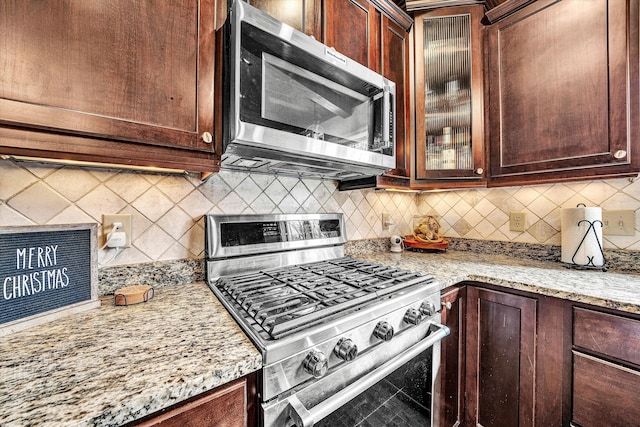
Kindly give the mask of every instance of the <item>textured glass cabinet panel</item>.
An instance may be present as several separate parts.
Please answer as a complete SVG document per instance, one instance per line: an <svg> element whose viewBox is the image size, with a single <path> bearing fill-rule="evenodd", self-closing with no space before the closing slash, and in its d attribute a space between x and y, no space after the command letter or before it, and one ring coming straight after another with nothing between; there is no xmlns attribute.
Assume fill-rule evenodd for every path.
<svg viewBox="0 0 640 427"><path fill-rule="evenodd" d="M471 135L471 45L470 32L471 20L470 15L458 15L424 19L424 53L425 87L424 91L425 113L424 122L426 151L425 170L445 170L449 169L470 170L474 169Z"/></svg>

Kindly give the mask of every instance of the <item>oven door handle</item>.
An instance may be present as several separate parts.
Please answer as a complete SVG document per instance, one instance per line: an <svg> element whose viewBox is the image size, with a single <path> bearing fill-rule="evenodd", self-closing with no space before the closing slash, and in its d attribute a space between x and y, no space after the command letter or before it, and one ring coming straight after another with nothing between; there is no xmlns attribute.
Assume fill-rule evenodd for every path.
<svg viewBox="0 0 640 427"><path fill-rule="evenodd" d="M441 324L433 323L436 330L432 332L424 339L395 358L379 367L371 374L364 377L336 393L311 409L307 409L301 401L295 395L288 398L288 415L297 427L311 427L318 421L324 418L396 370L450 334L450 329L446 326Z"/></svg>

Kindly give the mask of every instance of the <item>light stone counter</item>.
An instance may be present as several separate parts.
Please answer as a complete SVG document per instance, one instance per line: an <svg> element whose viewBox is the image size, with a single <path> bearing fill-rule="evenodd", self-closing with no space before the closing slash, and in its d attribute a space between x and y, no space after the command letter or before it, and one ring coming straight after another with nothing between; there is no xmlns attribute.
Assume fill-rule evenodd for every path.
<svg viewBox="0 0 640 427"><path fill-rule="evenodd" d="M372 254L352 254L357 258L394 266L433 275L443 288L464 281L477 281L569 300L640 314L640 275L623 273L603 272L599 270L581 270L569 269L559 262L536 261L493 254L482 254L449 250L445 252L433 253L422 253L406 251L401 253L384 252Z"/></svg>
<svg viewBox="0 0 640 427"><path fill-rule="evenodd" d="M202 281L201 262L175 263L166 266L154 264L104 271L100 285L111 290L127 276L139 283L149 283L157 287L155 298L147 303L129 307L114 307L113 296L102 297L103 307L55 321L0 339L0 426L119 425L142 417L233 380L261 368L261 356L204 283L165 287L167 267L182 281L186 276ZM568 269L558 262L530 260L502 255L449 250L443 253L419 253L406 251L400 254L380 251L377 245L378 252L371 254L369 246L352 248L349 253L355 257L433 275L443 288L466 280L482 282L640 314L640 275Z"/></svg>
<svg viewBox="0 0 640 427"><path fill-rule="evenodd" d="M161 288L150 302L127 307L115 307L112 296L102 298L102 307L35 327L0 339L0 426L48 426L119 425L142 417L255 371L261 368L261 356L206 285L200 283Z"/></svg>

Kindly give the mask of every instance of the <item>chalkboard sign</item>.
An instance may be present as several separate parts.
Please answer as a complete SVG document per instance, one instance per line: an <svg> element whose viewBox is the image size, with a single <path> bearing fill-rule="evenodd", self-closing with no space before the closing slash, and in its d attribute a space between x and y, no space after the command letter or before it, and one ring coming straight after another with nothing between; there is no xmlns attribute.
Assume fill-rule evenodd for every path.
<svg viewBox="0 0 640 427"><path fill-rule="evenodd" d="M92 224L63 225L23 227L0 227L0 321L0 336L33 326L69 314L99 306L97 291L97 224Z"/></svg>

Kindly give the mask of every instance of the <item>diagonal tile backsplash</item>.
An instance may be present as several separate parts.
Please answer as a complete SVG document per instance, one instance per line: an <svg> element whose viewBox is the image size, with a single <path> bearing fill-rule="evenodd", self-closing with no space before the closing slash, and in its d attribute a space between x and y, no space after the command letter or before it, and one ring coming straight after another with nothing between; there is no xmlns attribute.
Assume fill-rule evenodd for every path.
<svg viewBox="0 0 640 427"><path fill-rule="evenodd" d="M102 214L130 213L133 220L132 247L122 251L109 265L119 265L189 258L202 258L204 246L204 228L202 218L203 214L344 212L347 222L347 232L350 240L370 239L410 234L414 215L436 215L446 236L482 240L560 245L560 207L573 207L579 203L606 209L637 209L640 205L640 183L626 178L535 186L415 193L363 190L339 192L334 182L223 171L202 183L197 175L166 175L106 169L81 168L40 163L0 160L0 226L95 222L101 224ZM604 247L612 249L640 250L640 234L633 236L605 236ZM526 232L509 232L509 212L526 212ZM389 213L394 223L389 230L382 230L381 213ZM100 261L108 260L112 254L107 250L99 252Z"/></svg>
<svg viewBox="0 0 640 427"><path fill-rule="evenodd" d="M445 236L484 240L535 243L560 246L561 242L560 225L560 208L573 207L580 203L590 206L599 206L606 210L617 210L621 209L636 210L640 207L640 183L637 179L619 178L621 179L599 180L534 186L424 193L417 196L418 211L423 215L430 214L438 217ZM640 250L639 220L636 214L635 226L636 236L603 236L603 246L608 249ZM514 232L509 230L509 212L522 212L526 214L526 232Z"/></svg>
<svg viewBox="0 0 640 427"><path fill-rule="evenodd" d="M417 214L415 195L366 190L339 192L334 182L286 177L279 177L224 171L203 182L196 176L167 175L104 169L81 168L32 162L0 161L0 226L101 222L103 214L127 213L132 215L132 247L122 251L109 265L118 265L189 258L202 258L204 248L204 227L202 219L203 214L344 212L347 219L347 233L351 240L388 237L394 234L408 234L411 230L413 215ZM388 230L382 230L381 217L383 212L392 215L394 225ZM108 261L114 250L101 250L99 256L100 261Z"/></svg>

